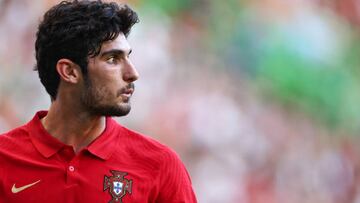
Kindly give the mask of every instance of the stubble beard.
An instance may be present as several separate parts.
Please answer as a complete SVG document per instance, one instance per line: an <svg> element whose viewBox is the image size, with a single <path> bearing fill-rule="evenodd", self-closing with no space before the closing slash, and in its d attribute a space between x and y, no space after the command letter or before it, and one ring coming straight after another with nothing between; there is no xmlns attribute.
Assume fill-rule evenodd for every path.
<svg viewBox="0 0 360 203"><path fill-rule="evenodd" d="M125 116L130 112L131 108L130 101L124 101L120 104L116 103L110 104L112 103L106 103L107 97L109 93L105 88L101 88L93 86L89 78L85 78L85 83L84 90L81 96L81 101L82 105L91 115L98 116L114 116L118 117Z"/></svg>

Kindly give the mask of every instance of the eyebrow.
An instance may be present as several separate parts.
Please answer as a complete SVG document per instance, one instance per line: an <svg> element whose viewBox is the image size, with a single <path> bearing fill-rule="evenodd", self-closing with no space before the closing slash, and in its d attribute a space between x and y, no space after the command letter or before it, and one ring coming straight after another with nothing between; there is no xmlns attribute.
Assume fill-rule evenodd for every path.
<svg viewBox="0 0 360 203"><path fill-rule="evenodd" d="M124 50L115 49L111 49L113 50L106 51L100 54L102 55L99 56L103 57L109 55L126 55ZM128 54L129 56L132 52L132 49L130 49Z"/></svg>

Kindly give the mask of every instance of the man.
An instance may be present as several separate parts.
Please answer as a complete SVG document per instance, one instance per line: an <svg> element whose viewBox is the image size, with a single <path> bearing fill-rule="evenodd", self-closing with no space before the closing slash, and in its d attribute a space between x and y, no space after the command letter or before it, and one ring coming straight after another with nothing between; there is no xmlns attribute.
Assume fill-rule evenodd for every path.
<svg viewBox="0 0 360 203"><path fill-rule="evenodd" d="M125 128L114 121L110 116L126 116L130 110L130 98L134 91L134 83L139 76L129 57L131 50L127 37L133 25L138 22L137 14L127 6L97 1L64 1L47 11L39 26L35 45L37 62L36 67L41 81L52 100L49 111L39 111L29 123L0 136L0 203L24 202L77 203L81 202L165 203L192 203L196 201L189 176L184 166L176 154L168 148L149 138Z"/></svg>

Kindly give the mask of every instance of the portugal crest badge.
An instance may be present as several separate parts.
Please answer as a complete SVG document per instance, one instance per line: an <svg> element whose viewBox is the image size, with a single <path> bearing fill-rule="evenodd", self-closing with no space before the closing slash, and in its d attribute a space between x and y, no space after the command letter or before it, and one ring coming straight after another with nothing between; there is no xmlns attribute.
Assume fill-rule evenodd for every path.
<svg viewBox="0 0 360 203"><path fill-rule="evenodd" d="M124 177L128 174L125 172L123 172L112 170L109 171L112 173L112 176L104 176L104 186L103 191L109 190L110 195L112 196L112 200L109 201L109 203L122 203L122 199L127 193L131 194L132 192L132 180L129 180Z"/></svg>

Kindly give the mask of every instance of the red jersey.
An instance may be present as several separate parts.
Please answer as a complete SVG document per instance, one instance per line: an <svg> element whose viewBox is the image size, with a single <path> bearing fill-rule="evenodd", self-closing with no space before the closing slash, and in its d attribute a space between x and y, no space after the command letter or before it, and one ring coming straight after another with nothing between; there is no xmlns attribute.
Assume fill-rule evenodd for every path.
<svg viewBox="0 0 360 203"><path fill-rule="evenodd" d="M132 131L120 125L111 118L106 118L106 128L103 133L85 148L76 154L71 146L66 145L50 135L43 127L40 120L48 113L44 111L37 113L33 119L25 125L0 136L0 203L38 203L42 202L57 203L102 203L116 203L195 203L196 201L189 176L183 164L175 152L154 140Z"/></svg>

